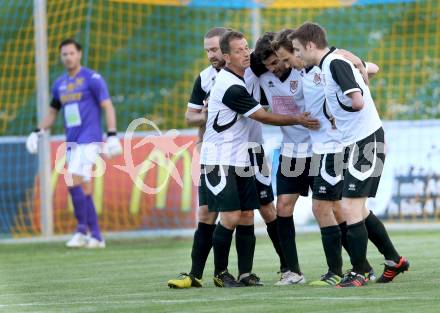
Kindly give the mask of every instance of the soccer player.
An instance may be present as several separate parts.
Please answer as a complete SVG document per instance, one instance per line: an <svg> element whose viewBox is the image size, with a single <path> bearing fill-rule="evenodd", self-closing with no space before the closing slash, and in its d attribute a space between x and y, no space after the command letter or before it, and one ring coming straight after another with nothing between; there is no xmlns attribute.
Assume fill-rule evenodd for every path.
<svg viewBox="0 0 440 313"><path fill-rule="evenodd" d="M285 272L287 269L287 265L280 243L277 226L278 225L276 211L275 207L273 203L274 198L270 174L263 146L262 123L252 119L249 122L249 154L251 167L254 174L257 196L260 203L259 212L266 224L266 229L280 261L280 272ZM261 98L262 94L258 77L260 68L252 68L252 59L255 59L255 54L251 52L251 66L245 70L244 78L247 90L257 102L261 103L263 108L267 110L266 102ZM239 238L247 236L248 240L255 242L253 218L249 220L249 225L238 225L236 229L236 245L238 260L240 279L252 273L246 272L246 263L240 262L241 256L240 247L244 243L238 244Z"/></svg>
<svg viewBox="0 0 440 313"><path fill-rule="evenodd" d="M93 166L101 151L105 151L107 155L111 157L122 153L122 147L117 137L115 111L105 82L102 76L98 73L81 65L82 47L75 39L65 39L59 46L61 60L67 72L56 79L52 87L52 99L48 114L35 131L30 134L25 145L30 153L37 153L38 147L39 134L50 129L55 121L59 111L63 111L67 148L68 174L71 178L68 188L73 203L75 216L77 220L76 234L66 243L66 247L73 248L83 247L90 248L105 248L105 242L101 234L96 211L92 197L92 189L91 178ZM102 139L101 112L103 108L105 112L107 125L107 140L102 150ZM89 230L92 237L86 236Z"/></svg>
<svg viewBox="0 0 440 313"><path fill-rule="evenodd" d="M312 117L320 120L321 126L319 130L310 130L310 134L313 145L314 159L319 165L317 169L314 165L312 170L315 177L313 185L313 212L321 229L322 241L328 267L328 272L321 276L321 280L311 282L311 285L334 285L340 282L342 275L341 241L344 248L350 254L346 238L346 224L340 214L340 202L342 187L340 175L335 175L334 160L341 156L341 134L334 124L334 119L329 113L325 100L324 90L321 81L319 68L315 66L304 69L303 61L294 53L292 44L288 37L294 30L286 29L277 33L276 38L272 43L272 47L282 63L293 68L301 69L301 78L306 110L310 112ZM339 50L336 52L345 55L356 63L358 67L366 72L361 60L346 50ZM375 280L375 273L367 260L364 270L369 280ZM379 70L375 64L368 63L368 75L373 75Z"/></svg>
<svg viewBox="0 0 440 313"><path fill-rule="evenodd" d="M211 89L215 81L218 72L224 67L225 63L219 45L219 39L229 29L221 27L216 27L208 31L204 37L204 49L211 64L199 74L194 84L193 90L190 98L185 116L188 125L198 127L199 129L198 134L199 140L197 144L199 149L204 134L207 115L207 101ZM198 192L199 198L198 221L198 225L194 235L191 255L192 265L189 273L183 273L176 279L172 279L168 281L169 288L178 288L203 287L202 277L207 258L212 247L212 237L218 212L208 212L207 199L200 183Z"/></svg>
<svg viewBox="0 0 440 313"><path fill-rule="evenodd" d="M395 276L409 269L409 262L397 253L381 221L366 209L365 205L367 197L374 197L376 194L385 159L384 146L384 131L372 97L369 88L351 62L328 47L325 30L317 24L311 23L305 23L289 36L295 49L300 57L308 66L319 65L324 86L326 101L335 120L336 127L341 131L341 141L344 147L343 153L346 166L341 175L342 181L342 191L341 212L347 223L347 239L350 252L350 258L353 268L336 287L357 287L365 284L364 268L365 264L368 238L373 242L386 259L384 272L377 282L382 283L392 281ZM366 224L372 224L369 228Z"/></svg>
<svg viewBox="0 0 440 313"><path fill-rule="evenodd" d="M312 152L309 130L301 125L282 126L281 131L283 135L278 169L276 174L277 180L277 202L276 207L277 211L278 231L281 247L287 263L287 270L281 273L281 278L275 285L282 285L301 284L305 283L305 278L300 269L295 238L295 230L293 216L294 207L300 195L307 196L309 188L313 186L313 176L309 176L309 172ZM275 33L265 33L256 43L255 53L259 61L263 63L268 71L259 77L260 83L270 107L274 113L296 115L306 112L300 72L293 68L285 66L277 57L271 45L274 38Z"/></svg>
<svg viewBox="0 0 440 313"><path fill-rule="evenodd" d="M218 73L225 65L219 43L220 37L230 29L219 27L215 27L207 32L204 37L204 48L211 65L202 71L195 81L185 117L188 125L199 127L199 143L201 143L205 128L207 113L207 100ZM212 246L212 237L218 213L214 211L210 212L207 205L206 193L202 184L199 184L199 193L198 227L194 235L191 257L192 261L191 272L182 274L176 279L169 280L167 285L173 288L179 288L202 287L202 277L207 258ZM253 122L248 141L256 143L250 150L252 166L255 162L256 177L255 182L261 207L260 212L267 226L267 231L279 256L281 270L286 266L279 244L275 210L272 202L273 198L272 188L265 165L262 134L260 122ZM236 235L236 243L240 271L244 276L252 274L246 272L246 262L240 262L243 258L239 247L243 245L243 241L255 241L253 219L251 224L238 227ZM246 69L245 80L248 91L256 97L259 92L259 86L250 69Z"/></svg>
<svg viewBox="0 0 440 313"><path fill-rule="evenodd" d="M306 113L296 116L274 114L266 112L256 100L249 94L244 81L245 70L250 66L250 52L243 34L233 31L223 35L220 41L220 47L226 62L226 67L219 72L214 86L211 91L208 109L208 118L201 151L201 162L203 169L201 182L207 190L208 209L220 212L220 220L215 229L213 236L213 242L215 273L214 282L217 287L238 287L244 285L257 285L259 280L254 274L243 276L241 272L238 281L228 272L228 261L233 232L238 225L246 226L253 223L253 210L259 208L260 204L255 196L256 190L253 173L249 168L248 142L250 125L250 118L268 124L281 126L302 123L312 127L319 127L319 123L309 118ZM243 263L250 271L252 267L255 244L252 240L244 241L240 249L243 254L247 256Z"/></svg>

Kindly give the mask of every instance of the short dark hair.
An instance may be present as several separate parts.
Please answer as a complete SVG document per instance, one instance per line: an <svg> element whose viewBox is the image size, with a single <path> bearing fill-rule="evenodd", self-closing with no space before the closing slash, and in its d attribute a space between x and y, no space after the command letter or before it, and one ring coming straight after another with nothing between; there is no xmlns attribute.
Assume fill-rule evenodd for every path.
<svg viewBox="0 0 440 313"><path fill-rule="evenodd" d="M230 42L237 39L242 39L246 37L240 32L232 30L225 33L220 39L220 47L221 51L223 54L227 54L230 53Z"/></svg>
<svg viewBox="0 0 440 313"><path fill-rule="evenodd" d="M255 53L259 61L263 61L270 57L271 55L275 53L275 52L272 47L271 42L273 41L275 34L274 32L265 32L257 41L255 47Z"/></svg>
<svg viewBox="0 0 440 313"><path fill-rule="evenodd" d="M289 40L297 39L304 47L310 42L314 43L318 49L323 49L328 47L327 37L325 29L318 24L309 22L303 24L291 34L289 36Z"/></svg>
<svg viewBox="0 0 440 313"><path fill-rule="evenodd" d="M289 39L289 35L293 33L295 29L282 29L282 30L275 34L275 38L272 42L272 48L275 52L276 51L282 47L287 51L291 53L293 53L293 48L291 40Z"/></svg>
<svg viewBox="0 0 440 313"><path fill-rule="evenodd" d="M72 44L75 46L78 51L82 51L82 47L80 43L74 39L73 38L69 38L62 41L59 46L59 51L64 46Z"/></svg>
<svg viewBox="0 0 440 313"><path fill-rule="evenodd" d="M226 32L230 31L233 29L222 27L215 27L209 30L208 30L204 36L205 39L213 38L218 36L219 37L223 36Z"/></svg>

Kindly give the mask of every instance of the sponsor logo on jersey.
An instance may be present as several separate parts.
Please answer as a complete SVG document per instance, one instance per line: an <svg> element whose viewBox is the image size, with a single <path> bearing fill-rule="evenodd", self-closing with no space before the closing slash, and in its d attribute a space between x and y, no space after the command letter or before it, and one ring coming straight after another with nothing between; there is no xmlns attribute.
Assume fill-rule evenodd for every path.
<svg viewBox="0 0 440 313"><path fill-rule="evenodd" d="M61 103L64 104L68 102L76 101L80 101L82 97L82 92L78 92L76 93L66 94L61 96L60 99Z"/></svg>
<svg viewBox="0 0 440 313"><path fill-rule="evenodd" d="M324 194L326 194L326 187L324 186L320 186L319 189L319 193Z"/></svg>
<svg viewBox="0 0 440 313"><path fill-rule="evenodd" d="M275 87L274 83L271 81L268 82L268 87Z"/></svg>
<svg viewBox="0 0 440 313"><path fill-rule="evenodd" d="M349 191L356 191L356 185L352 183L350 184L349 185Z"/></svg>
<svg viewBox="0 0 440 313"><path fill-rule="evenodd" d="M67 86L67 91L69 91L69 92L74 90L75 88L75 84L73 83L69 83Z"/></svg>

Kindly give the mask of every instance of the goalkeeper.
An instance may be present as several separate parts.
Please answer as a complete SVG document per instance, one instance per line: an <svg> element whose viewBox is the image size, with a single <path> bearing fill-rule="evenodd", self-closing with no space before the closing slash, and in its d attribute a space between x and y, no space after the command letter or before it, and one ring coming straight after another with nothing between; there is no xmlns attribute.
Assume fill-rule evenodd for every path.
<svg viewBox="0 0 440 313"><path fill-rule="evenodd" d="M77 220L76 234L65 244L70 248L105 248L105 242L101 234L96 211L92 197L92 186L91 179L93 167L100 152L104 151L109 158L122 153L122 147L117 137L115 111L105 82L101 75L90 69L81 66L82 46L73 39L65 39L59 46L61 60L67 72L57 78L52 87L52 100L50 104L49 112L37 129L32 132L27 139L26 146L30 153L37 153L38 147L39 135L51 128L60 110L63 114L66 137L66 150L68 166L67 173L70 179L66 181L73 204L75 216ZM108 132L106 143L102 147L103 135L101 123L101 110L105 111ZM89 230L91 236L86 236Z"/></svg>

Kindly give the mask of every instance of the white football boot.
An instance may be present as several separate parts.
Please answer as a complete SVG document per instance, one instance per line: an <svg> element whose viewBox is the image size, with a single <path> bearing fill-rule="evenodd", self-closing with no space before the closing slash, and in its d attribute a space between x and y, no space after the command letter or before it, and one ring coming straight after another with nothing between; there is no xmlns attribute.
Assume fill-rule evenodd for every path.
<svg viewBox="0 0 440 313"><path fill-rule="evenodd" d="M289 271L288 271L281 274L281 277L279 281L275 283L275 286L294 285L297 284L305 284L306 280L303 274L299 274Z"/></svg>
<svg viewBox="0 0 440 313"><path fill-rule="evenodd" d="M94 249L105 248L106 246L105 242L106 241L102 240L101 241L93 237L91 237L88 241L85 247L89 249Z"/></svg>
<svg viewBox="0 0 440 313"><path fill-rule="evenodd" d="M83 234L78 232L73 235L73 237L66 243L66 247L71 248L78 248L85 247L87 244L87 236Z"/></svg>

